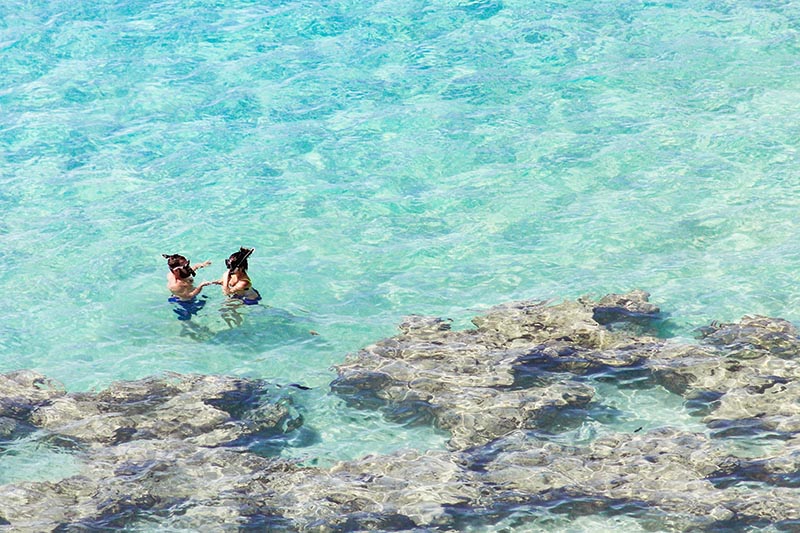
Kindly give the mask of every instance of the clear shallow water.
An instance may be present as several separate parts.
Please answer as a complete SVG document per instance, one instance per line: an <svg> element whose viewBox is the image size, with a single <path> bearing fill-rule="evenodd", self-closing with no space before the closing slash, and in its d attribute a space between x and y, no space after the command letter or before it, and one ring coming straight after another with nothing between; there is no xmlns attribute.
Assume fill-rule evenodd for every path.
<svg viewBox="0 0 800 533"><path fill-rule="evenodd" d="M459 327L491 305L514 299L558 299L643 288L670 316L670 334L684 336L711 320L734 320L747 313L781 316L798 324L798 189L800 6L789 2L525 2L519 1L367 2L16 1L0 4L0 204L0 371L34 368L64 383L69 390L86 390L163 371L218 373L262 377L314 387L301 406L317 440L284 452L320 464L402 447L440 447L446 437L430 429L396 427L369 413L351 411L327 392L334 363L371 342L393 334L403 315L414 313L451 317ZM193 332L186 331L166 302L164 253L183 253L195 261L215 261L198 279L220 276L224 257L242 245L256 247L249 270L268 307L248 309L242 327L230 331L218 312L223 297L213 287ZM624 392L600 388L603 403L626 407L609 427L682 422L695 427L680 402L658 391L643 392L631 403ZM42 472L21 453L2 455L3 481L42 477Z"/></svg>

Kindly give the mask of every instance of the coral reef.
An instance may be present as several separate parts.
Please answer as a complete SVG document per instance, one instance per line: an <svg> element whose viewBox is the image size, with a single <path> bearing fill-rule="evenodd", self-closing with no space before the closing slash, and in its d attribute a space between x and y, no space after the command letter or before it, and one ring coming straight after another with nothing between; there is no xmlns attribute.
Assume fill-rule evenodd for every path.
<svg viewBox="0 0 800 533"><path fill-rule="evenodd" d="M115 384L98 393L74 393L32 370L0 375L0 444L31 435L72 451L81 461L80 474L57 481L12 483L0 486L0 530L91 530L123 527L145 520L165 519L174 530L362 531L456 530L492 523L521 510L546 510L570 516L612 514L631 516L646 530L687 531L770 526L788 530L800 528L800 403L798 330L785 320L750 316L732 324L712 324L702 329L696 342L677 342L654 335L661 313L643 290L625 294L558 303L520 302L499 306L474 319L474 329L453 332L447 320L414 316L402 321L399 334L362 349L339 364L330 389L354 408L378 411L392 420L410 424L431 424L451 435L446 449L369 456L323 468L256 453L246 443L285 437L301 430L303 421L289 388L263 381L220 376L168 375ZM669 426L599 435L574 445L559 441L558 432L597 408L597 385L625 387L633 374L641 386L663 388L682 397L708 430L697 433ZM742 437L763 438L772 444L759 452L739 453Z"/></svg>

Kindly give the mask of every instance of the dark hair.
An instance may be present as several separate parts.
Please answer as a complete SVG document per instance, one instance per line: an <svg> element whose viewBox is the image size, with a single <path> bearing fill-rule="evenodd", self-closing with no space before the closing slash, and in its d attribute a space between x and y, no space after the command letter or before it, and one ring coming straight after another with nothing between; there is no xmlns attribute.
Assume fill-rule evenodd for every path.
<svg viewBox="0 0 800 533"><path fill-rule="evenodd" d="M185 257L179 254L161 254L168 261L168 266L172 272L176 274L179 278L184 279L195 275L195 271L191 268L189 260Z"/></svg>
<svg viewBox="0 0 800 533"><path fill-rule="evenodd" d="M162 254L162 257L166 258L170 269L174 269L178 267L188 265L190 261L185 257L179 254Z"/></svg>
<svg viewBox="0 0 800 533"><path fill-rule="evenodd" d="M240 247L240 251L231 254L229 258L225 260L226 267L232 272L238 269L244 271L246 271L248 267L247 258L253 253L254 249L252 248L248 248Z"/></svg>
<svg viewBox="0 0 800 533"><path fill-rule="evenodd" d="M176 274L177 277L184 279L194 276L196 273L189 265L185 265L172 269L172 272Z"/></svg>

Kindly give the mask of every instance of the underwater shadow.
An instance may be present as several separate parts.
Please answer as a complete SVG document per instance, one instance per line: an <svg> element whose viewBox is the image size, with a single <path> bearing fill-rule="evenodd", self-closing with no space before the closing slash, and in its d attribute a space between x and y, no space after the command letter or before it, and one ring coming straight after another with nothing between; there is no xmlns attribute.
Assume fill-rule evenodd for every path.
<svg viewBox="0 0 800 533"><path fill-rule="evenodd" d="M242 353L261 353L266 349L304 343L309 343L318 348L327 347L327 342L314 329L314 322L308 317L296 315L284 309L261 305L250 306L234 303L230 305L226 302L219 310L222 319L209 325L205 325L190 321L184 322L181 335L190 337L197 342L229 346Z"/></svg>

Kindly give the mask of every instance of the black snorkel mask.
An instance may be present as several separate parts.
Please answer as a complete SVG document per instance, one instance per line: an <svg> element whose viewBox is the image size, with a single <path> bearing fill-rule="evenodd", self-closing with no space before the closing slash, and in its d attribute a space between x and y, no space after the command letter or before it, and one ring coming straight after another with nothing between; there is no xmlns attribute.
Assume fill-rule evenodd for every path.
<svg viewBox="0 0 800 533"><path fill-rule="evenodd" d="M232 272L239 268L254 251L254 248L247 249L245 248L241 248L236 257L232 260L229 258L225 260L225 264L229 271Z"/></svg>

